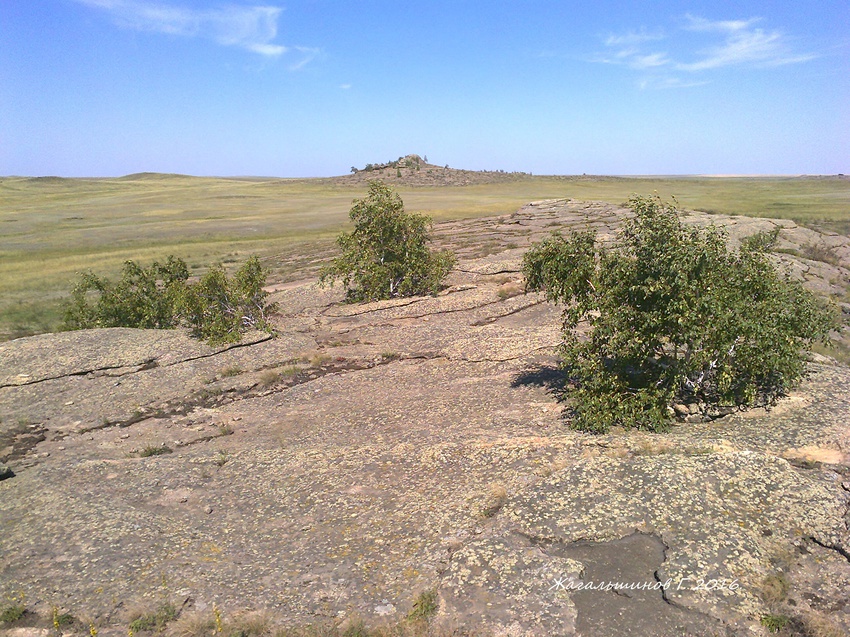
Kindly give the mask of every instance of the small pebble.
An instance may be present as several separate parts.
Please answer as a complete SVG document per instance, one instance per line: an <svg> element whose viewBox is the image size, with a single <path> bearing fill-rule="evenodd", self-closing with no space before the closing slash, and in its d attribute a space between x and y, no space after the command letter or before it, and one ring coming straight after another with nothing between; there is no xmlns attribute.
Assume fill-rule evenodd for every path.
<svg viewBox="0 0 850 637"><path fill-rule="evenodd" d="M210 505L206 506L204 510L206 514L211 514L213 510L212 506L208 506Z"/></svg>

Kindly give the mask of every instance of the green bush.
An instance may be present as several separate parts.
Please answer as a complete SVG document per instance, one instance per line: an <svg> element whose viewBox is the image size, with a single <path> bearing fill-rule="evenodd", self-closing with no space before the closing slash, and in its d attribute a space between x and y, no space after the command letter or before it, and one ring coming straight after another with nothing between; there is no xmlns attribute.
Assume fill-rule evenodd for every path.
<svg viewBox="0 0 850 637"><path fill-rule="evenodd" d="M125 263L120 280L116 283L90 272L82 274L72 292L71 299L64 312L64 328L69 330L103 327L128 327L162 329L187 326L193 334L214 344L239 341L245 328L271 330L266 317L277 308L266 302L267 293L263 289L267 275L254 255L230 279L220 264L213 267L195 283L189 283L188 268L183 260L169 255L164 265L155 262L145 269L131 260Z"/></svg>
<svg viewBox="0 0 850 637"><path fill-rule="evenodd" d="M575 428L603 433L615 425L660 431L671 422L668 406L678 401L711 405L771 405L805 374L806 353L815 341L825 341L834 318L789 272L777 273L767 253L773 237L763 236L744 242L738 251L729 250L724 230L713 226L703 229L682 225L675 207L656 198L633 197L629 204L635 215L625 223L618 240L611 248L598 245L592 232L577 232L566 238L557 234L530 249L522 263L528 290L544 291L549 300L566 304L561 352L568 375L568 401Z"/></svg>
<svg viewBox="0 0 850 637"><path fill-rule="evenodd" d="M188 278L188 268L182 260L169 255L165 264L154 263L144 269L131 260L124 264L120 281L114 284L105 277L100 277L90 272L82 274L72 293L70 304L65 308L64 323L65 329L83 329L93 327L107 327L126 326L142 328L163 329L174 327L177 322L177 309ZM92 302L91 293L95 293L96 299Z"/></svg>
<svg viewBox="0 0 850 637"><path fill-rule="evenodd" d="M320 281L322 285L341 279L346 289L346 297L349 302L378 300L398 297L433 294L439 291L442 282L456 262L454 255L447 251L432 253L427 246L431 219L423 215L406 213L400 195L377 180L369 183L367 198L355 200L349 215L354 227L353 232L341 234L336 241L343 253L321 271Z"/></svg>
<svg viewBox="0 0 850 637"><path fill-rule="evenodd" d="M266 280L266 274L256 256L252 256L235 274L232 278L228 278L222 266L218 265L209 270L196 284L188 286L183 294L181 306L183 318L195 335L212 343L235 342L240 340L242 331L248 328L271 330L267 320L268 315L276 310L276 304L266 304L267 293L263 290Z"/></svg>

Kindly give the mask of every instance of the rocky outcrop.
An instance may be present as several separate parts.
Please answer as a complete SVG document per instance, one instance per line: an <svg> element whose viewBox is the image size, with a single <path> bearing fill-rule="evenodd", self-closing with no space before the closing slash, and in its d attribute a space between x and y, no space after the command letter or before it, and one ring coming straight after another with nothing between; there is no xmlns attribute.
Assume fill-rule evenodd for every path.
<svg viewBox="0 0 850 637"><path fill-rule="evenodd" d="M737 412L709 422L681 424L662 436L633 432L593 436L569 430L552 391L560 378L554 351L559 341L560 310L521 290L520 260L526 246L556 228L589 227L612 237L625 212L609 205L564 201L536 202L513 215L438 225L438 240L462 256L448 288L439 296L344 306L340 289L319 289L309 280L276 288L278 338L257 334L234 346L211 348L181 332L116 329L45 335L0 344L0 458L15 474L0 483L0 596L25 594L27 607L47 618L54 607L92 621L102 634L127 634L127 607L167 597L183 611L211 617L213 605L227 617L245 609L269 609L287 626L325 622L402 620L422 591L436 589L439 606L431 622L446 627L464 625L497 635L690 635L760 634L762 615L787 616L793 628L811 622L850 632L848 505L850 501L850 370L823 358L803 387L771 411ZM787 261L817 289L836 290L846 279L846 237L830 237L834 264L795 256L814 237L789 222L693 215L692 222L726 221L733 240L779 224Z"/></svg>

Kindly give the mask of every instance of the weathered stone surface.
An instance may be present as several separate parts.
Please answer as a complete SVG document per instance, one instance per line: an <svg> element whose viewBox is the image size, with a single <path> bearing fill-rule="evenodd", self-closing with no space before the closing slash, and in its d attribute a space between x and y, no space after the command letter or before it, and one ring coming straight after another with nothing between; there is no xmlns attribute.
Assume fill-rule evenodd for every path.
<svg viewBox="0 0 850 637"><path fill-rule="evenodd" d="M556 583L570 577L578 580L583 570L583 565L575 560L550 555L521 535L513 533L483 539L473 538L452 556L450 568L441 581L442 616L443 622L477 626L493 634L534 635L575 634L577 614L574 603L564 589L560 589Z"/></svg>
<svg viewBox="0 0 850 637"><path fill-rule="evenodd" d="M552 392L560 378L553 352L560 338L560 309L523 293L520 266L525 247L556 229L592 228L609 241L628 212L606 204L558 200L532 203L511 216L438 224L438 241L462 257L440 296L343 306L340 288L321 289L311 279L274 287L276 339L257 335L234 347L211 348L179 331L98 330L33 337L0 345L0 458L16 475L0 482L0 597L25 593L28 607L48 618L54 606L94 620L103 636L126 635L126 607L166 597L202 613L270 609L287 624L363 620L371 623L404 618L420 591L436 588L441 605L434 621L446 627L468 624L488 635L640 634L645 635L759 634L761 613L777 613L850 632L848 507L850 475L850 371L823 358L800 389L770 411L736 412L713 421L677 425L663 436L632 432L593 436L570 431ZM789 222L694 213L692 223L727 223L732 241L779 226L783 260L814 289L833 292L848 275L850 244L846 237L822 235ZM668 589L576 590L576 585L601 579L660 585L670 578ZM819 241L834 252L808 252L832 263L794 256ZM736 581L735 589L698 587L699 579ZM771 598L764 590L779 579L788 585L784 598ZM675 410L680 417L704 418L683 404ZM172 452L144 457L147 450L164 448Z"/></svg>
<svg viewBox="0 0 850 637"><path fill-rule="evenodd" d="M59 348L63 353L55 370L50 365L49 334L21 339L0 345L8 379L18 381L26 376L27 382L13 382L0 389L0 398L4 419L41 425L56 433L80 432L104 426L140 419L144 416L180 410L182 405L200 402L212 392L223 392L240 381L236 378L213 386L225 370L247 371L287 364L316 348L316 342L309 336L295 333L272 339L266 334L251 335L239 344L212 348L183 332L111 328L57 334ZM9 370L22 370L13 376ZM69 352L79 353L78 359Z"/></svg>
<svg viewBox="0 0 850 637"><path fill-rule="evenodd" d="M762 581L774 571L770 564L804 538L846 550L850 543L844 518L847 502L837 492L832 481L821 472L803 474L784 460L750 451L736 451L731 453L687 455L671 454L627 459L599 457L577 463L511 500L503 511L523 534L547 545L556 556L558 547L589 538L600 541L621 539L636 531L657 535L665 545L665 559L658 572L659 581L672 580L672 586L665 591L665 598L678 607L692 609L732 624L758 617L763 606L759 597ZM716 590L702 584L714 581Z"/></svg>
<svg viewBox="0 0 850 637"><path fill-rule="evenodd" d="M117 375L155 366L166 366L178 362L212 356L231 347L226 346L214 348L188 336L184 330L140 330L128 328L110 328L103 330L83 330L40 335L0 344L0 387L28 385L62 377L107 372ZM246 338L248 343L267 338L264 334Z"/></svg>

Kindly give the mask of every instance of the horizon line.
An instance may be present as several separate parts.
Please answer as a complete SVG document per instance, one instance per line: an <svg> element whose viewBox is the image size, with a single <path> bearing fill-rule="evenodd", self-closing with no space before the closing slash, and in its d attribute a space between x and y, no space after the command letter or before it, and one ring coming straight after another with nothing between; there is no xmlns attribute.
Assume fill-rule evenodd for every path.
<svg viewBox="0 0 850 637"><path fill-rule="evenodd" d="M694 178L717 179L744 178L788 178L811 177L847 177L847 173L840 172L836 173L618 173L534 173L522 171L505 171L505 174L517 173L539 178L552 177L646 179L651 178ZM197 174L151 171L140 171L121 175L106 176L100 175L76 176L72 177L54 174L36 175L0 175L0 179L44 179L91 180L124 179L133 177L152 176L209 179L270 179L281 180L332 179L349 176L349 173L334 175L317 176L237 175ZM450 168L450 170L485 173L499 171Z"/></svg>

